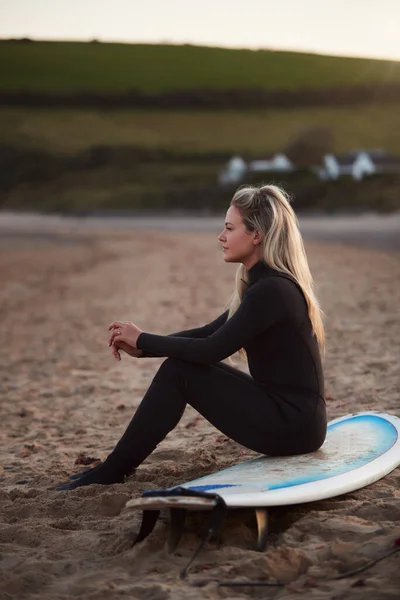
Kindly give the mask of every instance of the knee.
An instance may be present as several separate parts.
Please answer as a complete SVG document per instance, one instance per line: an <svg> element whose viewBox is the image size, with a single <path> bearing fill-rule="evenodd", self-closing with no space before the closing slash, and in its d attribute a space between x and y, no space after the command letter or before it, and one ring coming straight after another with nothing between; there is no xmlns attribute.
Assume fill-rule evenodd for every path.
<svg viewBox="0 0 400 600"><path fill-rule="evenodd" d="M155 379L159 381L161 380L174 380L184 384L188 379L192 381L196 381L203 376L208 367L205 365L194 364L177 358L167 358L161 365L157 372Z"/></svg>
<svg viewBox="0 0 400 600"><path fill-rule="evenodd" d="M181 374L187 367L188 363L186 363L180 359L172 358L167 358L161 365L156 374L156 379L163 378L167 378L174 377L179 374Z"/></svg>

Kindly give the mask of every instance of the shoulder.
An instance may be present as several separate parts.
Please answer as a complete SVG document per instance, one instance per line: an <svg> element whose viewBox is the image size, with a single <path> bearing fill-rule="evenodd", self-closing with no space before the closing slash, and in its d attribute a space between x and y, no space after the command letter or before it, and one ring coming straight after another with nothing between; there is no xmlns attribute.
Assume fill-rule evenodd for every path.
<svg viewBox="0 0 400 600"><path fill-rule="evenodd" d="M248 289L247 293L252 296L261 295L274 295L272 296L281 295L287 296L293 294L297 296L301 291L296 281L289 276L277 274L267 277L261 279Z"/></svg>
<svg viewBox="0 0 400 600"><path fill-rule="evenodd" d="M274 306L275 310L278 304L285 314L300 313L302 314L307 307L306 301L303 293L299 285L294 279L289 276L277 274L261 279L247 290L246 295L254 307L255 305L266 308Z"/></svg>

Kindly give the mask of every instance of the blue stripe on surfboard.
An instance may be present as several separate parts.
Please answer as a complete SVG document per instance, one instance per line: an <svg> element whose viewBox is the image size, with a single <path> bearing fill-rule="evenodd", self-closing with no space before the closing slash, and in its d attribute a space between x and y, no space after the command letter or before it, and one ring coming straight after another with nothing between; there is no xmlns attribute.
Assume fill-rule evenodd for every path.
<svg viewBox="0 0 400 600"><path fill-rule="evenodd" d="M360 426L360 433L363 425L373 426L373 446L366 451L365 447L350 461L345 457L336 467L332 466L327 471L327 465L330 461L329 456L325 459L316 459L310 456L310 465L313 471L296 478L277 481L273 473L268 473L268 464L264 457L253 459L227 469L218 473L200 478L184 485L189 489L208 491L230 487L236 487L239 493L241 487L246 487L248 492L251 488L258 491L264 491L285 488L330 478L359 468L377 458L389 450L396 442L398 438L397 430L392 423L376 415L361 415L328 425L328 433L350 424ZM265 484L261 481L254 483L250 481L246 482L246 466L252 467L252 471L260 465L261 469L265 468ZM236 473L239 469L243 469L243 477L241 481L236 483L229 481L231 473ZM213 484L212 479L217 476L219 481ZM225 475L227 482L222 482ZM298 457L293 457L294 462Z"/></svg>
<svg viewBox="0 0 400 600"><path fill-rule="evenodd" d="M212 489L213 490L224 488L236 487L239 485L237 484L216 484L212 485L206 485L190 486L188 489L196 491L207 491Z"/></svg>
<svg viewBox="0 0 400 600"><path fill-rule="evenodd" d="M357 422L362 424L365 423L370 423L374 425L376 429L388 433L393 437L397 438L397 430L395 426L388 420L377 415L370 414L364 415L356 415L343 420L342 421L330 423L327 427L328 431L336 429L341 427L345 425L345 424Z"/></svg>

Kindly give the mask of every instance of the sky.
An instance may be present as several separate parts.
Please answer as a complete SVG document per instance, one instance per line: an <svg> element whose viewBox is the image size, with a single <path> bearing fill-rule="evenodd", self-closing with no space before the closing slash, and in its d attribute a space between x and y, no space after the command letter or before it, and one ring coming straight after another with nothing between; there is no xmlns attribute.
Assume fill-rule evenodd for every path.
<svg viewBox="0 0 400 600"><path fill-rule="evenodd" d="M202 45L247 48L282 49L350 56L359 56L400 60L400 0L34 0L0 0L0 38L19 37L31 37L37 39L90 40L157 43L188 43Z"/></svg>

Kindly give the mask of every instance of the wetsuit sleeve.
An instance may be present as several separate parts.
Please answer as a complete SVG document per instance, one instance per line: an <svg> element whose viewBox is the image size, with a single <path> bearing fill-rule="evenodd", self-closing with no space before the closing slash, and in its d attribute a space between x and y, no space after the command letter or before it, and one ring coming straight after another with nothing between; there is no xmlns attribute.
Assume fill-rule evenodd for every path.
<svg viewBox="0 0 400 600"><path fill-rule="evenodd" d="M226 322L228 315L229 310L227 310L213 321L201 327L169 334L170 337L184 337L199 338L203 338L207 337L211 335L216 331Z"/></svg>
<svg viewBox="0 0 400 600"><path fill-rule="evenodd" d="M261 333L281 320L290 316L290 294L293 284L281 278L272 278L263 281L247 290L236 313L212 334L205 338L162 336L145 333L140 334L137 341L137 347L145 351L153 352L160 356L166 356L201 364L214 364L232 355Z"/></svg>
<svg viewBox="0 0 400 600"><path fill-rule="evenodd" d="M167 337L196 338L205 338L211 335L216 331L226 322L228 315L228 309L223 314L219 315L216 319L209 323L201 327L177 332L169 334ZM165 356L162 354L156 354L153 352L143 350L142 357L156 357Z"/></svg>

